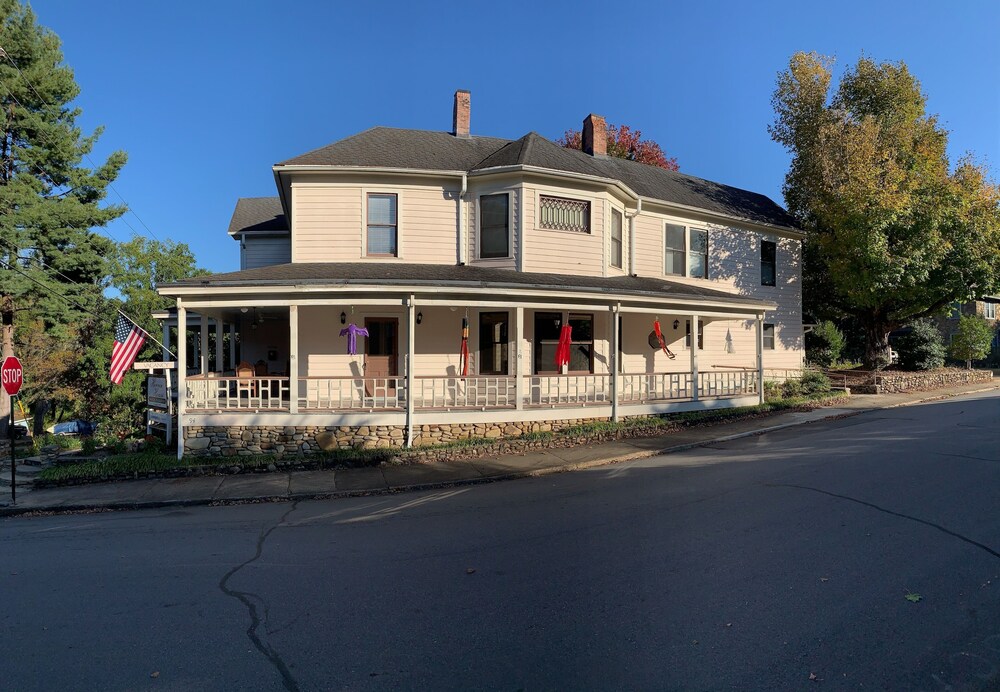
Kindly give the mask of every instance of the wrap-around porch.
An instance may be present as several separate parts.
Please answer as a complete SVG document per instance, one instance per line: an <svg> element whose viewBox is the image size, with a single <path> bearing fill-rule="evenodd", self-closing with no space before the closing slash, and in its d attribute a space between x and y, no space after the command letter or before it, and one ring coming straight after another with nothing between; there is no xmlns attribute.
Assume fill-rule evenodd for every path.
<svg viewBox="0 0 1000 692"><path fill-rule="evenodd" d="M364 425L374 421L407 427L406 441L413 441L413 426L428 423L621 417L758 403L762 397L763 308L744 304L656 305L624 300L546 302L542 300L409 295L374 298L371 294L312 299L179 299L175 326L188 347L178 349L181 425L205 425L211 421L234 425ZM235 326L227 338L226 360L249 369L223 367L222 329L211 330L208 323ZM353 351L342 332L352 326L368 332L357 336ZM562 363L556 358L566 326L569 333ZM705 325L715 325L718 335L706 340ZM189 366L188 353L199 356ZM654 337L659 327L662 344Z"/></svg>

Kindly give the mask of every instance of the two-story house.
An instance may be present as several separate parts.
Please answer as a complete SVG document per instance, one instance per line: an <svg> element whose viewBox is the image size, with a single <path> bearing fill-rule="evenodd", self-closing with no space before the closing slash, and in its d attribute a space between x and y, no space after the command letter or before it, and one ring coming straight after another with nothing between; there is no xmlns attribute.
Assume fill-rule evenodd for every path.
<svg viewBox="0 0 1000 692"><path fill-rule="evenodd" d="M785 211L763 195L608 155L604 119L591 114L584 122L583 151L565 149L533 132L513 141L470 134L470 93L455 94L453 130L438 132L377 127L272 166L278 196L239 200L228 233L240 243L241 271L187 279L158 289L176 300L176 326L186 347L179 350L181 453L211 454L311 450L349 445L398 446L553 429L584 421L759 403L765 369L798 370L803 360L800 271L802 234Z"/></svg>

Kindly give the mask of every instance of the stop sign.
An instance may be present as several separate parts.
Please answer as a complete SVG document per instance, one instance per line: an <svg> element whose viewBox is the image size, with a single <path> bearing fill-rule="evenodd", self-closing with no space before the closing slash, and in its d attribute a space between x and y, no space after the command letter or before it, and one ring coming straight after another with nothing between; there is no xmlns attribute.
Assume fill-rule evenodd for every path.
<svg viewBox="0 0 1000 692"><path fill-rule="evenodd" d="M22 366L18 358L9 355L0 366L0 380L5 391L12 396L18 394L23 382L23 373Z"/></svg>

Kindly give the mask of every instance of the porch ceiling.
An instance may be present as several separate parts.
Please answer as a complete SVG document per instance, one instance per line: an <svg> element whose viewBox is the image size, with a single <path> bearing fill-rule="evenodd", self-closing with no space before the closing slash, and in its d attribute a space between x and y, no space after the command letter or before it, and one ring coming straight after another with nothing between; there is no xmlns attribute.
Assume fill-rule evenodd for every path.
<svg viewBox="0 0 1000 692"><path fill-rule="evenodd" d="M655 302L675 302L692 305L703 304L755 310L775 309L773 303L696 285L648 277L628 276L598 277L526 272L487 267L385 262L365 263L292 263L192 278L159 287L161 295L198 299L207 299L230 296L243 298L279 294L320 297L325 293L334 295L376 292L384 296L430 293L478 298L485 295L506 300L516 300L528 294L551 299L574 294L585 300Z"/></svg>

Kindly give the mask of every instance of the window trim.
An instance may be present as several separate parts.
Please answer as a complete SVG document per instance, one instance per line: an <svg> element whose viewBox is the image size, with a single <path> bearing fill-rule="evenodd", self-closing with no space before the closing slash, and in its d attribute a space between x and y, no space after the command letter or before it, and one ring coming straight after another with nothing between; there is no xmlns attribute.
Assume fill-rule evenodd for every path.
<svg viewBox="0 0 1000 692"><path fill-rule="evenodd" d="M480 310L477 315L477 328L476 371L478 375L497 377L503 377L511 375L510 371L512 366L511 357L512 350L511 345L511 328L510 330L511 316L509 310ZM495 343L494 345L506 345L507 350L506 357L506 363L507 367L505 372L483 372L483 365L485 359L483 356L482 325L483 315L503 315L506 321L507 331L507 341Z"/></svg>
<svg viewBox="0 0 1000 692"><path fill-rule="evenodd" d="M983 301L983 315L985 319L992 320L997 320L997 314L996 303L991 302L987 301Z"/></svg>
<svg viewBox="0 0 1000 692"><path fill-rule="evenodd" d="M533 357L532 370L534 376L550 376L564 374L554 369L539 370L539 362L541 354L541 347L543 343L552 344L558 344L558 340L547 339L543 341L537 337L537 319L539 315L560 315L560 328L574 317L589 317L591 324L591 338L587 341L581 341L571 337L571 347L578 344L590 344L590 355L589 370L571 370L567 369L566 374L579 375L595 374L594 369L596 358L596 314L589 312L578 312L551 310L536 310L533 315L532 324L532 353Z"/></svg>
<svg viewBox="0 0 1000 692"><path fill-rule="evenodd" d="M762 350L776 350L776 327L774 323L762 323L761 340L762 338ZM768 331L770 329L770 344L768 347Z"/></svg>
<svg viewBox="0 0 1000 692"><path fill-rule="evenodd" d="M391 192L380 190L372 190L364 189L363 194L363 236L362 241L363 257L378 259L395 259L402 257L401 246L400 220L401 212L401 195L397 192ZM384 197L394 197L396 215L394 227L395 231L395 253L369 253L369 230L370 224L368 218L370 200L371 196Z"/></svg>
<svg viewBox="0 0 1000 692"><path fill-rule="evenodd" d="M685 320L685 330L684 345L685 349L691 350L691 320ZM698 350L704 350L704 330L705 322L699 318L698 325Z"/></svg>
<svg viewBox="0 0 1000 692"><path fill-rule="evenodd" d="M476 196L476 233L475 252L476 259L488 262L493 261L506 261L512 259L514 255L513 249L514 239L514 210L511 198L512 193L509 189L492 192L482 192ZM488 257L482 257L482 250L483 228L482 224L483 218L481 201L483 197L497 197L500 196L507 196L507 252L506 256Z"/></svg>
<svg viewBox="0 0 1000 692"><path fill-rule="evenodd" d="M608 215L609 223L608 233L610 250L609 255L609 266L612 268L622 270L624 269L625 250L624 238L625 240L625 216L622 210L612 206ZM619 260L617 264L615 262L615 251L614 221L616 213L621 220L619 228L620 234L618 239L619 245Z"/></svg>
<svg viewBox="0 0 1000 692"><path fill-rule="evenodd" d="M676 277L702 279L707 280L711 278L710 266L712 230L706 226L694 225L681 221L665 219L662 226L661 245L662 254L661 263L661 271L665 277ZM691 275L691 262L692 248L691 235L693 231L705 233L706 245L704 254L705 262L705 275L701 277ZM676 248L667 249L667 230L669 226L683 228L683 251ZM666 260L668 252L683 252L683 273L667 273Z"/></svg>
<svg viewBox="0 0 1000 692"><path fill-rule="evenodd" d="M762 237L760 241L760 256L761 286L774 287L777 282L777 242ZM765 248L769 246L772 248L772 255L769 262L765 262ZM770 265L772 270L769 277L765 276L765 267ZM767 281L768 277L771 281Z"/></svg>
<svg viewBox="0 0 1000 692"><path fill-rule="evenodd" d="M593 235L593 222L594 200L589 198L569 197L540 190L536 192L535 225L536 229L552 232L570 233L574 235ZM586 219L587 223L587 230L576 230L565 228L556 228L544 225L542 221L542 207L544 198L574 202L583 203L587 205Z"/></svg>

